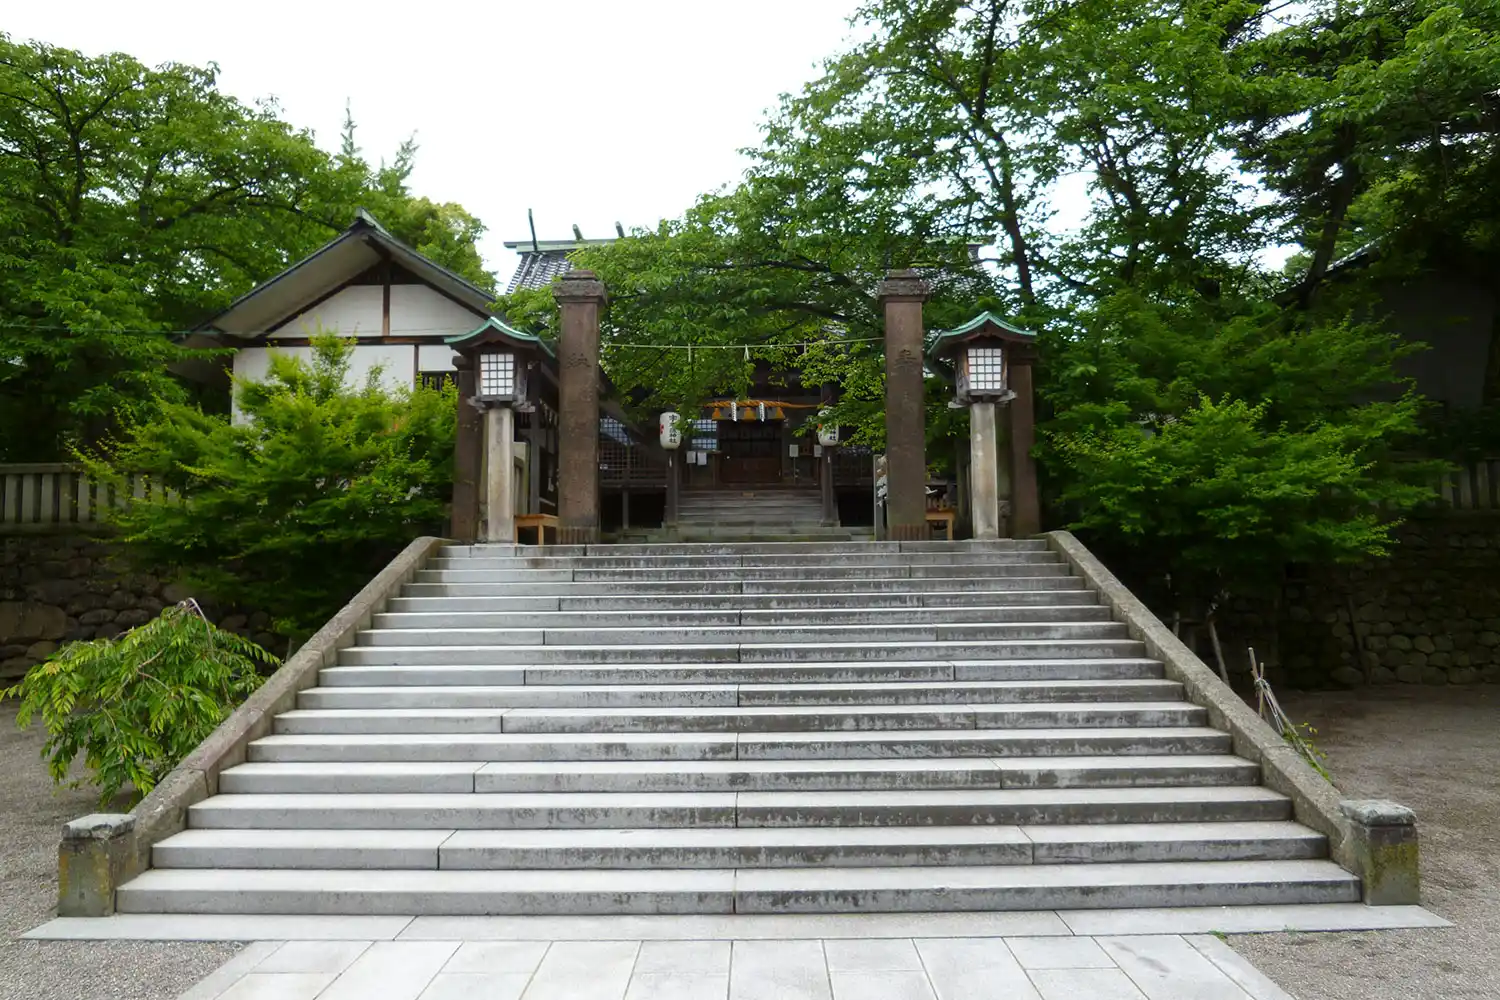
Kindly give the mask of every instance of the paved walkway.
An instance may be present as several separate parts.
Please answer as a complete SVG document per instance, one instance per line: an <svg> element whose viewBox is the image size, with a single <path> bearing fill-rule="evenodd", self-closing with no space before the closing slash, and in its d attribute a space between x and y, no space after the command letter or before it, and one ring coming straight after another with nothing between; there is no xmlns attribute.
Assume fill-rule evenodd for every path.
<svg viewBox="0 0 1500 1000"><path fill-rule="evenodd" d="M319 941L257 942L186 994L181 1000L670 1000L1201 1000L1292 1000L1213 935L1127 937L910 938L766 940L568 941Z"/></svg>

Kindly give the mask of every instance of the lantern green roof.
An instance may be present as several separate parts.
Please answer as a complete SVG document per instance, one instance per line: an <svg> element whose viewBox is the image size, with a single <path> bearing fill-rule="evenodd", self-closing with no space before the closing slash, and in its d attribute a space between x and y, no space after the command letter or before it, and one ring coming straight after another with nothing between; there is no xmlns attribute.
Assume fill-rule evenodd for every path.
<svg viewBox="0 0 1500 1000"><path fill-rule="evenodd" d="M550 343L537 336L519 331L492 316L476 329L467 333L445 338L445 343L456 348L462 348L481 338L490 339L485 335L498 334L500 338L515 342L517 346L537 346L548 356L555 359L555 351Z"/></svg>
<svg viewBox="0 0 1500 1000"><path fill-rule="evenodd" d="M938 357L947 353L959 344L986 336L1016 342L1033 342L1036 336L1034 332L1018 327L992 312L984 311L960 326L950 330L939 332L927 353L931 357Z"/></svg>

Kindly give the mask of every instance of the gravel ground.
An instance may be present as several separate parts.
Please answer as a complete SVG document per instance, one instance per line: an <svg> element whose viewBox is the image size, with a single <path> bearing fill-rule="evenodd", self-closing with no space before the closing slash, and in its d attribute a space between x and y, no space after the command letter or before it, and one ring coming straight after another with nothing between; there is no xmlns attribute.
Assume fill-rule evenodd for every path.
<svg viewBox="0 0 1500 1000"><path fill-rule="evenodd" d="M1231 937L1232 946L1300 1000L1453 1000L1500 997L1500 687L1400 688L1342 693L1290 694L1282 704L1295 721L1309 721L1319 732L1318 742L1328 755L1327 766L1346 796L1392 798L1415 809L1422 838L1423 905L1457 925L1451 929L1350 934L1280 934Z"/></svg>
<svg viewBox="0 0 1500 1000"><path fill-rule="evenodd" d="M239 950L240 945L137 942L24 942L16 937L53 917L56 897L56 851L60 825L92 810L97 802L90 790L55 790L38 754L43 740L39 725L23 731L15 728L16 704L11 701L0 703L0 1000L172 1000Z"/></svg>

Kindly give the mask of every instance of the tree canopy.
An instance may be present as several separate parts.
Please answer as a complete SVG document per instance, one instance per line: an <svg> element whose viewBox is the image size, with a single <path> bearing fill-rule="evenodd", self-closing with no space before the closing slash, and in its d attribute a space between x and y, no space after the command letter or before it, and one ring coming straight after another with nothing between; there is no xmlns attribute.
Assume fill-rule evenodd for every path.
<svg viewBox="0 0 1500 1000"><path fill-rule="evenodd" d="M121 53L93 57L49 45L17 43L0 34L0 461L41 461L67 458L68 448L97 439L119 421L142 420L160 400L183 400L188 394L169 369L186 354L171 335L192 327L347 227L357 207L368 206L401 239L480 285L494 286L474 247L483 226L460 207L413 196L407 185L417 147L408 141L388 166L370 167L353 143L353 121L346 125L344 149L334 155L319 149L311 135L282 121L274 102L250 107L218 90L215 68L169 64L153 68Z"/></svg>
<svg viewBox="0 0 1500 1000"><path fill-rule="evenodd" d="M1300 558L1352 558L1383 549L1390 517L1419 499L1391 452L1417 432L1422 403L1394 373L1402 346L1381 327L1367 297L1373 282L1457 257L1492 274L1500 208L1500 7L1486 0L1309 0L868 0L853 17L857 42L769 118L743 184L704 197L679 220L576 256L603 276L615 297L608 336L618 343L756 343L750 355L784 361L791 343L815 342L798 361L813 378L844 383L843 419L878 437L882 367L873 289L886 267L926 267L938 286L927 316L930 330L952 325L979 308L997 308L1042 333L1043 463L1058 519L1141 541L1189 521L1208 540L1240 504L1271 496L1274 481L1305 506L1261 504L1265 518L1308 517L1329 531L1237 530L1171 553L1215 587L1242 570L1247 551L1268 565ZM605 347L613 378L648 407L683 406L749 375L744 356L701 349L685 367L681 353ZM525 319L546 324L547 303L532 294L508 302ZM1239 497L1206 485L1230 473L1255 485ZM1109 492L1091 486L1124 470L1144 483ZM1372 247L1378 267L1338 268L1342 257ZM1358 513L1380 501L1385 519Z"/></svg>

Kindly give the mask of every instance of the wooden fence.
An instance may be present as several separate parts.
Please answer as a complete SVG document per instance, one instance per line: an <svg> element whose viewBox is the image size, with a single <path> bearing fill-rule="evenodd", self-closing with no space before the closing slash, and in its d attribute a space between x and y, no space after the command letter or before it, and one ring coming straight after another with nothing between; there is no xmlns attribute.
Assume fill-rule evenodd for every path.
<svg viewBox="0 0 1500 1000"><path fill-rule="evenodd" d="M1488 458L1473 461L1455 468L1442 476L1436 486L1442 504L1460 511L1500 511L1500 458Z"/></svg>
<svg viewBox="0 0 1500 1000"><path fill-rule="evenodd" d="M100 530L103 526L105 512L111 507L123 505L128 495L144 498L159 487L153 486L145 476L133 476L130 481L128 494L111 485L92 480L79 465L49 464L0 464L0 534L35 533Z"/></svg>

